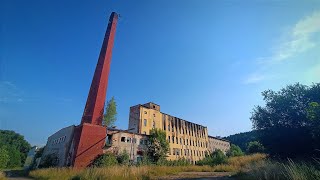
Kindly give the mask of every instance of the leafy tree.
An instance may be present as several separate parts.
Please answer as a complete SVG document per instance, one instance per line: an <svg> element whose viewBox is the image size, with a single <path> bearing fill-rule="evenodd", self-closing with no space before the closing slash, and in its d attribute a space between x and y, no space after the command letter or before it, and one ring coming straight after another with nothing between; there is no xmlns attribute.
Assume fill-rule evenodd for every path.
<svg viewBox="0 0 320 180"><path fill-rule="evenodd" d="M220 150L219 149L215 151L211 154L207 156L203 159L197 162L197 165L208 165L213 166L226 163L227 162L227 158L225 154Z"/></svg>
<svg viewBox="0 0 320 180"><path fill-rule="evenodd" d="M238 146L242 149L246 149L247 148L247 144L252 141L258 141L258 136L259 132L256 130L251 131L232 135L231 135L225 138L228 140L233 144L237 145Z"/></svg>
<svg viewBox="0 0 320 180"><path fill-rule="evenodd" d="M54 167L58 166L59 162L59 159L56 153L52 153L47 155L46 155L42 158L40 163L39 168L47 168Z"/></svg>
<svg viewBox="0 0 320 180"><path fill-rule="evenodd" d="M117 119L117 112L116 107L117 107L114 97L113 97L107 102L106 111L104 115L103 122L103 124L106 126L113 126L115 122Z"/></svg>
<svg viewBox="0 0 320 180"><path fill-rule="evenodd" d="M227 156L232 157L236 156L240 156L244 155L244 154L240 147L236 145L232 144L231 143L230 149L227 153Z"/></svg>
<svg viewBox="0 0 320 180"><path fill-rule="evenodd" d="M307 156L316 149L319 145L313 141L310 129L317 125L312 122L317 122L316 120L312 120L316 113L317 105L313 103L310 105L311 102L320 102L320 83L307 86L297 83L292 85L289 85L279 91L267 90L262 92L263 98L266 103L264 107L260 106L256 106L253 110L251 118L250 118L253 124L253 128L259 132L259 140L271 155L277 155L281 157L286 157Z"/></svg>
<svg viewBox="0 0 320 180"><path fill-rule="evenodd" d="M7 148L11 148L15 149L19 151L20 163L16 163L18 166L23 165L25 160L27 156L28 151L31 149L31 145L25 140L23 136L13 131L7 130L0 130L0 147L2 147L6 146ZM10 154L12 155L17 155L14 153ZM15 156L14 160L15 159L17 159L17 156Z"/></svg>
<svg viewBox="0 0 320 180"><path fill-rule="evenodd" d="M117 159L115 155L111 153L106 153L104 154L103 154L97 157L92 164L95 167L105 167L117 165L118 163Z"/></svg>
<svg viewBox="0 0 320 180"><path fill-rule="evenodd" d="M152 129L150 132L150 137L149 135L150 140L150 144L148 148L148 154L151 160L156 163L161 159L165 159L166 157L166 155L169 151L169 144L167 140L166 139L166 132L160 129Z"/></svg>
<svg viewBox="0 0 320 180"><path fill-rule="evenodd" d="M125 150L124 150L117 156L117 160L120 165L128 165L129 163L130 158L128 152Z"/></svg>
<svg viewBox="0 0 320 180"><path fill-rule="evenodd" d="M265 148L264 147L260 142L256 141L252 141L248 143L247 152L248 153L250 154L255 153L260 153L264 152Z"/></svg>
<svg viewBox="0 0 320 180"><path fill-rule="evenodd" d="M318 141L320 140L320 107L319 103L315 102L311 102L308 107L307 110L307 117L310 122L310 130L313 138Z"/></svg>
<svg viewBox="0 0 320 180"><path fill-rule="evenodd" d="M7 164L7 166L8 168L21 167L21 159L20 155L21 153L14 147L11 146L7 147L7 149L10 160Z"/></svg>
<svg viewBox="0 0 320 180"><path fill-rule="evenodd" d="M2 169L6 168L8 163L10 159L9 158L9 154L5 146L2 146L0 149L0 169Z"/></svg>

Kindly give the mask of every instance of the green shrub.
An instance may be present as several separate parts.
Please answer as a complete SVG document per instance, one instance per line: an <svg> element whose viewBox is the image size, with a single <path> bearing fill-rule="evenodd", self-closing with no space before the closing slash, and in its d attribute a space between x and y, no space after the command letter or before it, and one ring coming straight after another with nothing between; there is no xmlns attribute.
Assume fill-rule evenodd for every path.
<svg viewBox="0 0 320 180"><path fill-rule="evenodd" d="M252 141L248 143L247 149L247 153L251 154L256 153L263 153L265 150L264 146L259 142L257 141Z"/></svg>
<svg viewBox="0 0 320 180"><path fill-rule="evenodd" d="M94 161L92 164L94 167L105 167L117 165L118 163L117 159L115 155L111 153L107 153L105 154L99 155Z"/></svg>
<svg viewBox="0 0 320 180"><path fill-rule="evenodd" d="M227 156L230 157L240 156L244 155L244 154L240 147L236 145L232 144L231 145L230 149L227 153Z"/></svg>
<svg viewBox="0 0 320 180"><path fill-rule="evenodd" d="M0 148L0 169L2 169L6 168L8 163L10 159L9 158L9 154L6 148L4 146Z"/></svg>
<svg viewBox="0 0 320 180"><path fill-rule="evenodd" d="M221 164L225 164L227 162L227 158L225 154L220 150L217 150L212 153L212 154L207 156L203 159L197 162L197 165L208 165L212 166Z"/></svg>
<svg viewBox="0 0 320 180"><path fill-rule="evenodd" d="M128 152L125 150L119 154L116 159L117 159L118 163L121 165L128 165L129 164L129 160L130 160Z"/></svg>
<svg viewBox="0 0 320 180"><path fill-rule="evenodd" d="M39 165L39 168L45 168L56 167L59 163L59 159L56 153L50 153L52 154L45 155L41 161Z"/></svg>

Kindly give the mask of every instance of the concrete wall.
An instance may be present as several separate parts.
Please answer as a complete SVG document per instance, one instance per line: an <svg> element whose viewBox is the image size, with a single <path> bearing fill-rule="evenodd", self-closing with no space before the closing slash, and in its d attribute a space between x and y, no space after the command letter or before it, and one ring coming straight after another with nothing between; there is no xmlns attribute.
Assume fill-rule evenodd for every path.
<svg viewBox="0 0 320 180"><path fill-rule="evenodd" d="M148 136L147 135L137 134L122 130L116 129L111 129L111 128L107 130L107 132L106 145L104 149L104 153L109 152L116 154L116 155L125 151L129 154L130 160L134 162L141 160L143 153L147 150L147 146L149 142L148 140Z"/></svg>
<svg viewBox="0 0 320 180"><path fill-rule="evenodd" d="M230 147L230 143L229 141L214 137L210 136L209 137L209 148L208 148L210 152L211 153L218 149L219 149L226 154L227 152L228 150L229 152Z"/></svg>
<svg viewBox="0 0 320 180"><path fill-rule="evenodd" d="M55 153L59 159L59 163L58 165L59 167L66 166L66 161L68 157L69 150L73 139L73 137L75 126L73 125L68 127L67 127L60 130L55 133L48 138L47 143L46 145L41 159L43 160L45 156L51 154Z"/></svg>

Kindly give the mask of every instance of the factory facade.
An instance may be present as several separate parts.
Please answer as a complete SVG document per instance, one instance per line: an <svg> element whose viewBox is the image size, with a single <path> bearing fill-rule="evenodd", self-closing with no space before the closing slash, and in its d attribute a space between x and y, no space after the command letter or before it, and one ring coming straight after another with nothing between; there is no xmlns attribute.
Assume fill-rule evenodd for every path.
<svg viewBox="0 0 320 180"><path fill-rule="evenodd" d="M128 131L134 133L141 135L149 135L150 130L154 128L164 130L166 133L166 138L170 145L168 156L167 160L176 160L180 158L184 158L188 160L193 163L195 163L199 160L203 159L205 155L219 149L225 153L230 149L230 142L226 140L208 135L208 130L205 126L190 122L174 116L164 113L160 111L160 106L154 103L150 102L145 104L140 104L130 107Z"/></svg>

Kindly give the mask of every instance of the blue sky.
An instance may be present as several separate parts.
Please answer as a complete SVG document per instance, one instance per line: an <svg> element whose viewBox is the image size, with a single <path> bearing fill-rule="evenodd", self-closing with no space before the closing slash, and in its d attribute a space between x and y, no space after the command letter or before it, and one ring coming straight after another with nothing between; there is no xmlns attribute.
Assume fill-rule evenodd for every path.
<svg viewBox="0 0 320 180"><path fill-rule="evenodd" d="M63 127L74 124L79 124L91 82L110 13L114 10L122 15L117 28L107 94L108 98L115 97L118 107L118 117L117 126L124 129L128 127L129 107L141 103L152 101L161 105L161 111L187 120L207 126L210 134L223 136L251 130L250 113L254 105L263 104L261 92L267 89L277 90L289 83L300 82L307 85L319 82L320 72L320 1L315 0L301 1L268 1L258 0L246 1L228 0L204 1L82 1L25 1L3 0L0 5L1 21L0 56L0 129L10 129L22 134L32 145L44 145L48 136Z"/></svg>

